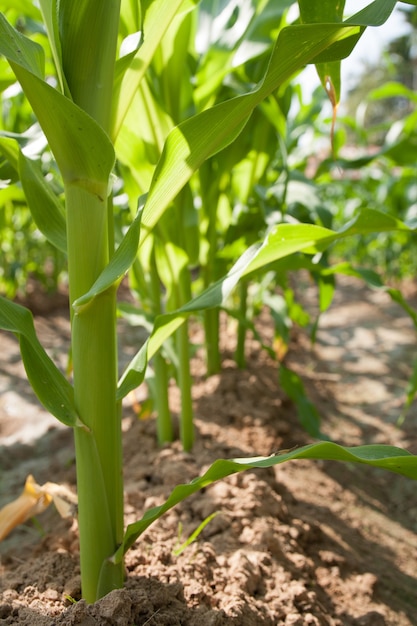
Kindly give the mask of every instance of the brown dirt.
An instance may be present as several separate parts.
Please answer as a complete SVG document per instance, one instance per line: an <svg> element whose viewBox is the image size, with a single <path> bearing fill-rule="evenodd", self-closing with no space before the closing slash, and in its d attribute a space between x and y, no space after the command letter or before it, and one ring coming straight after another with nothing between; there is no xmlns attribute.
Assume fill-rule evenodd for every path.
<svg viewBox="0 0 417 626"><path fill-rule="evenodd" d="M178 506L150 528L126 556L127 585L88 607L82 600L72 605L67 597L80 600L77 523L61 520L52 508L16 530L0 545L0 623L36 626L69 625L157 626L162 625L405 626L417 625L417 494L414 481L364 467L324 462L295 461L270 470L249 471L211 486ZM396 426L417 342L409 319L382 293L368 291L355 281L343 280L332 308L323 316L316 346L312 347L304 333L296 331L286 363L302 375L309 394L322 414L322 429L337 442L349 445L374 442L401 445L417 453L417 417L414 405L401 429ZM154 420L139 420L134 416L132 396L125 407L124 430L125 436L126 522L135 521L148 508L162 502L177 483L189 481L217 458L264 454L310 441L298 425L294 408L277 386L277 365L252 341L248 342L248 370L238 372L230 356L235 339L232 325L223 331L223 372L206 380L200 353L193 359L196 441L192 454L183 453L178 445L157 449ZM25 381L14 338L0 334L0 431L1 505L20 494L26 475L32 472L39 483L53 480L74 488L75 476L71 431L51 426L50 418L39 407ZM63 367L69 338L67 317L60 308L35 319L43 343ZM198 537L180 556L173 555L175 547L192 533L209 514L219 512ZM123 328L120 339L128 351L134 351L135 331ZM314 301L313 289L307 286L301 295L306 303ZM271 334L267 318L261 317L260 328L266 338ZM175 414L177 403L175 389L171 397Z"/></svg>

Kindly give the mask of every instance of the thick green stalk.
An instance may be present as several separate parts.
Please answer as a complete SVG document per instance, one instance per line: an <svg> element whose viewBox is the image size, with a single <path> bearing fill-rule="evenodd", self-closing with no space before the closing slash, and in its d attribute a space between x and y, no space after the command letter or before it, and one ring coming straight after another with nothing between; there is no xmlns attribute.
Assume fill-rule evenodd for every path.
<svg viewBox="0 0 417 626"><path fill-rule="evenodd" d="M123 565L108 569L109 575L99 584L101 569L105 562L115 551L123 536L123 498L120 408L116 401L117 369L116 336L116 289L112 288L91 302L86 308L74 313L72 319L72 346L75 400L80 417L89 429L89 434L77 428L75 435L79 505L80 550L83 597L89 602L123 584ZM103 189L104 199L78 186L66 185L68 253L70 296L72 303L87 291L108 262L107 207L106 190Z"/></svg>
<svg viewBox="0 0 417 626"><path fill-rule="evenodd" d="M75 438L79 505L78 518L79 522L82 593L87 602L91 602L123 584L123 562L116 566L110 565L108 560L116 550L123 537L123 493L121 423L120 407L116 400L117 371L116 322L116 287L111 287L83 308L72 310L72 353L75 402L80 416L90 431L76 429ZM109 128L120 8L120 0L61 0L59 4L59 31L63 71L71 96L75 103L89 114L107 133ZM73 181L67 174L65 181L70 300L73 306L75 300L87 292L108 263L113 251L113 211L108 199L108 181L78 177Z"/></svg>

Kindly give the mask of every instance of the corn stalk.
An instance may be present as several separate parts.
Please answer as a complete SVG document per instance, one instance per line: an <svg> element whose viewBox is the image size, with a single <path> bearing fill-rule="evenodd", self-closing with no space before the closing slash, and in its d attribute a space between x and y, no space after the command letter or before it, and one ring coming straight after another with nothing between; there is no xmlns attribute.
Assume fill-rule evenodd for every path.
<svg viewBox="0 0 417 626"><path fill-rule="evenodd" d="M184 305L190 294L179 275L177 304L181 309L158 317L148 341L134 357L117 385L116 316L116 290L121 278L136 261L138 249L198 168L208 159L232 143L245 127L254 109L306 63L338 59L348 55L367 25L387 20L396 0L377 0L350 21L339 24L308 24L282 29L276 41L263 77L252 90L201 111L175 126L169 134L151 180L143 213L136 216L115 252L113 248L112 208L109 193L115 153L113 144L150 61L174 16L195 6L193 0L159 0L129 5L144 9L143 26L145 37L141 46L115 64L121 0L39 0L56 68L58 88L51 86L44 76L44 49L15 30L0 13L0 52L5 56L22 87L47 138L62 175L65 192L66 214L64 219L42 176L24 174L25 167L34 173L24 156L0 142L17 166L34 216L43 220L44 231L57 248L67 250L71 307L73 386L53 364L38 341L30 311L0 297L0 327L19 335L21 352L29 380L43 405L65 424L73 428L75 434L79 512L82 593L89 603L123 583L123 553L147 526L171 506L212 481L249 467L266 467L301 455L293 454L256 461L216 462L201 479L179 489L163 506L148 513L123 536L123 496L120 403L123 397L143 381L147 363L171 334L180 329L190 314L222 305L238 282L275 261L300 251L314 255L339 238L352 234L409 228L393 218L369 211L337 233L315 225L285 224L276 227L240 257L228 274ZM315 446L303 452L309 458L331 458L376 464L415 477L415 457L397 449L374 447L355 456L333 447L317 450ZM185 387L190 385L184 368ZM191 447L192 435L184 445Z"/></svg>

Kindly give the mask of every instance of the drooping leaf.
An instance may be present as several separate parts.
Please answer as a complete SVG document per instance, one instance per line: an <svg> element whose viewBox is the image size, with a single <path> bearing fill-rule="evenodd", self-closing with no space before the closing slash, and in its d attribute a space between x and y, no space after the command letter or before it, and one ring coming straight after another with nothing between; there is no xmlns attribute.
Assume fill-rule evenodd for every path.
<svg viewBox="0 0 417 626"><path fill-rule="evenodd" d="M364 209L354 218L337 232L319 226L308 224L281 224L272 229L265 239L258 253L246 268L244 276L272 262L301 250L308 254L314 254L325 249L336 240L353 235L386 232L394 230L403 230L411 232L408 226L399 220L387 214L371 209Z"/></svg>
<svg viewBox="0 0 417 626"><path fill-rule="evenodd" d="M206 472L189 483L176 486L164 504L153 508L146 511L142 519L128 526L122 544L111 560L115 563L120 562L123 556L141 534L167 511L199 490L204 488L213 483L232 474L251 469L272 467L290 460L301 459L314 459L351 462L382 468L401 475L417 480L417 456L413 455L406 450L392 446L378 445L369 445L354 447L345 447L329 442L320 442L289 451L279 452L267 457L243 458L228 460L216 460Z"/></svg>
<svg viewBox="0 0 417 626"><path fill-rule="evenodd" d="M75 408L73 388L66 378L54 364L41 345L36 334L33 322L33 316L29 310L0 296L0 328L14 333L18 336L22 358L28 378L38 398L45 408L60 421L70 427L83 426L78 416Z"/></svg>
<svg viewBox="0 0 417 626"><path fill-rule="evenodd" d="M338 23L342 22L345 3L345 0L298 0L301 21L306 24L313 23ZM333 126L336 112L340 100L341 86L341 61L337 60L316 64L316 68L322 84L328 96L333 108Z"/></svg>
<svg viewBox="0 0 417 626"><path fill-rule="evenodd" d="M365 26L380 26L386 22L394 9L396 4L396 0L373 0L372 2L349 18L344 22Z"/></svg>
<svg viewBox="0 0 417 626"><path fill-rule="evenodd" d="M1 37L0 42L0 53L6 57L9 62L20 66L30 73L42 80L44 79L45 61L45 56L43 48L40 45L26 37L11 26L1 12L0 14L0 31Z"/></svg>
<svg viewBox="0 0 417 626"><path fill-rule="evenodd" d="M94 120L70 100L48 84L43 77L44 61L42 48L13 28L0 13L0 53L6 57L24 91L45 134L57 161L63 177L67 183L85 187L93 194L107 195L108 179L114 163L114 151L108 136Z"/></svg>
<svg viewBox="0 0 417 626"><path fill-rule="evenodd" d="M168 137L153 177L144 211L142 223L141 242L157 222L169 204L204 161L232 143L244 128L254 108L266 98L299 69L325 51L330 55L333 44L342 43L338 48L337 55L348 56L361 34L361 29L355 26L333 25L299 25L286 28L281 31L271 56L268 68L263 79L253 91L221 103L190 118L173 129ZM298 45L300 40L306 43L302 46Z"/></svg>

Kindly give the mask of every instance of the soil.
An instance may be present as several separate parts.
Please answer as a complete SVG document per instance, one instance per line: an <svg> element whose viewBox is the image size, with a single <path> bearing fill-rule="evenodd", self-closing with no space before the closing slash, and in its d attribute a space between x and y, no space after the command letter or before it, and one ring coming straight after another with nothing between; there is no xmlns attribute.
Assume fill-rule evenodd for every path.
<svg viewBox="0 0 417 626"><path fill-rule="evenodd" d="M0 545L0 624L43 626L63 625L166 626L276 625L291 626L417 626L417 491L412 480L366 467L327 462L295 461L271 469L245 472L212 485L176 507L148 529L126 556L126 588L113 592L93 605L87 605L81 598L76 520L62 520L53 508L14 530ZM403 446L417 454L417 411L413 404L401 428L397 425L416 348L416 336L409 318L385 293L366 289L354 279L341 280L333 306L322 317L315 346L311 345L306 331L295 329L285 363L302 376L307 392L322 417L321 429L336 442L348 445L377 442ZM179 444L157 448L154 418L139 419L134 410L147 398L142 388L124 404L124 431L126 524L140 518L146 509L162 502L177 483L190 481L217 458L263 455L312 441L299 425L295 408L278 387L278 366L253 338L248 340L246 371L237 370L232 358L236 330L223 320L222 346L223 372L206 379L201 349L197 349L193 361L196 442L192 453L183 453ZM52 480L75 490L74 455L71 430L57 426L38 404L26 382L15 339L6 333L0 335L1 356L0 367L0 458L1 480L0 506L19 495L27 475L32 473L39 484ZM42 343L64 369L69 340L68 316L60 300L58 308L36 307L36 324ZM140 341L137 329L121 326L120 340L128 354L132 354ZM196 540L177 556L174 550L213 512L217 512ZM273 343L270 317L262 314L258 325L265 342ZM299 296L312 309L316 300L314 288L306 283ZM171 398L174 416L178 411L178 398L174 387ZM196 329L191 340L197 345L202 339Z"/></svg>

